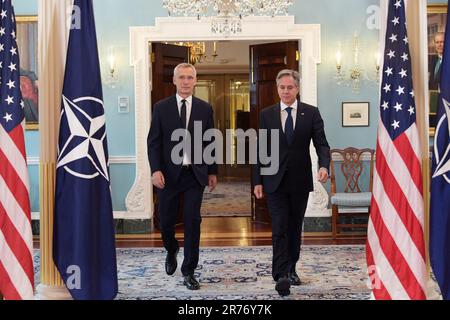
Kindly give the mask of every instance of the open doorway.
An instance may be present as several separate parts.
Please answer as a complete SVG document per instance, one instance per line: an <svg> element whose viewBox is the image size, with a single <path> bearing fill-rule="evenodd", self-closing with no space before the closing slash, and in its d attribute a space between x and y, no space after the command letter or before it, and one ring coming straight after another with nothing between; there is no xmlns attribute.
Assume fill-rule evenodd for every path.
<svg viewBox="0 0 450 320"><path fill-rule="evenodd" d="M126 209L124 213L125 219L154 219L156 213L153 198L153 189L151 183L151 172L148 164L147 147L147 137L151 120L152 93L156 78L152 74L152 66L149 58L154 43L172 41L231 40L231 41L268 40L272 42L291 40L297 41L301 48L301 61L298 65L302 78L307 80L301 82L301 101L313 105L317 105L317 88L318 66L321 62L320 24L296 24L293 16L278 16L270 19L266 17L253 17L244 21L242 32L228 36L217 34L211 34L210 21L183 17L156 17L154 26L138 26L130 27L130 64L133 68L135 87L134 111L135 115L135 139L136 161L135 181L129 191L125 201ZM327 207L328 201L328 195L324 187L318 182L314 184L314 192L311 193L306 213L306 217L327 217L331 216L330 212ZM313 165L312 172L318 171L314 164L318 161L312 145L311 147L311 158Z"/></svg>
<svg viewBox="0 0 450 320"><path fill-rule="evenodd" d="M223 70L220 74L216 69L214 74L203 73L203 70L208 70L206 66L201 66L197 63L198 73L198 79L195 94L199 98L209 102L214 107L215 128L219 129L224 137L227 129L235 130L239 128L246 130L250 127L250 108L249 85L248 71L245 73L236 73L235 69L233 73ZM210 192L206 189L204 194L201 211L202 217L252 217L251 204L251 196L249 192L251 185L251 168L249 164L237 164L237 142L235 137L232 141L231 151L231 163L219 164L219 173L218 177L219 183L215 191Z"/></svg>
<svg viewBox="0 0 450 320"><path fill-rule="evenodd" d="M288 41L254 40L252 41L224 41L152 43L152 104L173 94L175 89L171 80L173 68L180 62L190 62L196 66L198 80L194 95L208 102L213 106L215 127L221 131L223 137L227 137L227 131L240 129L244 132L251 128L258 129L259 111L278 102L275 78L278 72L284 68L299 70L299 55L298 40ZM219 184L214 192L205 191L201 212L203 217L251 217L254 221L270 222L265 199L256 201L252 195L251 166L249 159L249 141L245 142L245 163L240 162L238 156L237 137L232 137L231 146L224 144L223 154L227 154L226 148L231 148L231 158L225 163L219 165Z"/></svg>
<svg viewBox="0 0 450 320"><path fill-rule="evenodd" d="M195 65L198 72L198 81L195 94L199 97L210 102L214 109L215 121L215 127L220 130L224 138L226 129L234 129L241 128L246 131L250 126L249 66L248 55L248 44L242 41L219 41L215 42L205 42L205 58L199 60ZM226 163L219 165L219 184L214 192L205 191L201 212L203 217L251 217L252 213L250 187L251 189L251 168L249 164L237 164L236 141L235 137L232 141L232 152L231 163ZM206 92L214 94L209 96Z"/></svg>

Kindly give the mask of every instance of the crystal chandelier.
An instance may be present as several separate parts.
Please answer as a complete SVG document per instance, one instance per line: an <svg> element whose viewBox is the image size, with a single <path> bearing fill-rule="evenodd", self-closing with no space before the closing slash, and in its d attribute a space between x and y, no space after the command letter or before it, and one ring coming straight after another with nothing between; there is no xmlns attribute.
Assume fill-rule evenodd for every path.
<svg viewBox="0 0 450 320"><path fill-rule="evenodd" d="M198 18L211 16L211 32L218 33L226 35L238 33L242 31L242 26L241 22L244 17L257 15L274 17L274 16L288 13L287 8L293 4L293 0L163 0L163 7L168 10L169 16L173 14L188 16L194 16Z"/></svg>
<svg viewBox="0 0 450 320"><path fill-rule="evenodd" d="M213 41L213 51L211 55L206 54L206 46L205 42L176 42L173 44L181 46L185 46L189 48L189 62L194 65L198 63L211 63L215 62L217 55L218 57L217 50L217 43Z"/></svg>

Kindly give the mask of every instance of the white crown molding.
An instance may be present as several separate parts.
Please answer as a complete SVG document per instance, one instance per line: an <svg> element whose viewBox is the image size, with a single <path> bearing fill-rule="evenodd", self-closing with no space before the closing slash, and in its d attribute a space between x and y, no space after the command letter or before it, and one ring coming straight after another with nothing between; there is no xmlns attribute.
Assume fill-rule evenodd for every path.
<svg viewBox="0 0 450 320"><path fill-rule="evenodd" d="M130 64L134 69L135 91L135 108L136 172L135 181L126 198L126 205L128 212L146 212L148 218L153 217L151 174L148 163L146 138L150 127L151 119L151 88L152 84L151 75L151 64L149 60L152 42L232 40L298 40L301 54L299 65L300 74L305 81L301 81L301 101L317 106L317 66L321 61L321 29L319 24L295 24L294 16L270 17L262 17L256 16L242 19L242 33L226 36L211 33L209 18L198 19L190 17L171 17L155 18L155 26L148 26L130 27ZM320 182L314 185L315 190L311 195L309 208L315 208L306 212L306 216L330 216L327 208L328 194ZM313 151L311 155L313 162L317 162L317 155Z"/></svg>

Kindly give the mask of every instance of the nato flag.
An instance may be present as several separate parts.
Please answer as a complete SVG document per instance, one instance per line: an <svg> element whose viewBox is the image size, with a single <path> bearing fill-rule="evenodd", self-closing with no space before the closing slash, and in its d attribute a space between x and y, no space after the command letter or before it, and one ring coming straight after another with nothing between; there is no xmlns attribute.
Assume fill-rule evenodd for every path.
<svg viewBox="0 0 450 320"><path fill-rule="evenodd" d="M437 122L434 141L432 167L431 196L430 225L430 259L432 267L441 291L442 295L445 300L450 300L450 23L447 23L445 35L445 47L443 57L440 87L439 103L437 117Z"/></svg>
<svg viewBox="0 0 450 320"><path fill-rule="evenodd" d="M95 299L93 300L114 299L118 291L114 227L110 187L106 133L100 71L92 0L75 0L69 40L62 97L61 116L57 165L53 249L53 259L72 297L77 300Z"/></svg>

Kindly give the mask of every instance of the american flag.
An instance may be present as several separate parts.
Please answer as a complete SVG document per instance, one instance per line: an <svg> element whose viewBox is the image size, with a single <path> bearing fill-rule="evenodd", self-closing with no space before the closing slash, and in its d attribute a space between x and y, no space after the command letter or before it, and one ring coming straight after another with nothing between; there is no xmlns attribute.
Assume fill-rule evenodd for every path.
<svg viewBox="0 0 450 320"><path fill-rule="evenodd" d="M450 24L447 22L445 34L445 46L443 54L440 83L439 103L437 113L437 123L433 147L432 172L430 206L430 243L429 247L430 257L430 261L436 280L440 287L443 299L450 300L450 202Z"/></svg>
<svg viewBox="0 0 450 320"><path fill-rule="evenodd" d="M0 293L8 300L32 299L34 290L34 276L32 256L32 235L30 213L28 178L24 138L24 106L20 90L18 49L16 39L15 18L11 0L2 0L0 12L0 144L0 278Z"/></svg>
<svg viewBox="0 0 450 320"><path fill-rule="evenodd" d="M405 5L404 0L390 0L389 4L385 42L383 74L381 88L380 114L378 131L376 167L374 171L374 182L366 248L366 256L369 275L371 279L374 298L379 299L426 299L426 258L424 238L424 209L419 136L416 121L416 112L412 82L411 63L406 26Z"/></svg>

